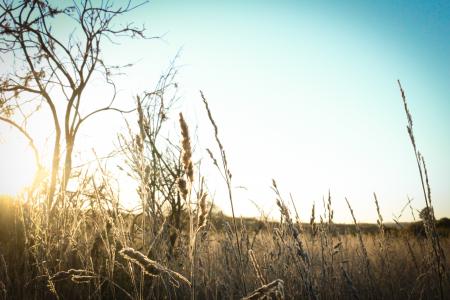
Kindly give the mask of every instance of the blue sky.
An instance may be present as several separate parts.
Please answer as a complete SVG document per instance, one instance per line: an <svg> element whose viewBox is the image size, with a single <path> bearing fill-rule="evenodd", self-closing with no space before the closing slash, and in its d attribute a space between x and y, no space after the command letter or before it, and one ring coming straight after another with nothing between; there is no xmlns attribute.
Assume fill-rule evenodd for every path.
<svg viewBox="0 0 450 300"><path fill-rule="evenodd" d="M213 146L212 133L200 104L199 89L203 90L209 100L228 154L235 186L245 186L236 190L238 214L249 215L257 213L253 201L268 213L276 211L274 196L270 189L271 178L275 178L287 198L290 191L305 221L314 201L320 208L323 196L331 189L338 221L348 221L350 216L345 206L344 197L348 197L361 221L376 221L372 193L376 191L386 220L399 213L408 196L414 198L413 207L420 208L424 206L414 158L406 131L406 121L396 80L400 79L406 91L413 117L418 144L428 163L434 204L438 217L450 216L450 81L450 1L152 1L127 17L138 24L145 23L153 35L163 35L163 39L143 42L133 41L104 51L109 59L121 62L138 62L120 82L125 95L148 89L173 57L181 50L178 60L182 104L178 109L184 112L193 127L198 125L198 158L205 156L204 148ZM216 192L216 202L228 213L229 206L218 178L205 169L208 175L210 188ZM86 147L101 144L92 132L86 135Z"/></svg>

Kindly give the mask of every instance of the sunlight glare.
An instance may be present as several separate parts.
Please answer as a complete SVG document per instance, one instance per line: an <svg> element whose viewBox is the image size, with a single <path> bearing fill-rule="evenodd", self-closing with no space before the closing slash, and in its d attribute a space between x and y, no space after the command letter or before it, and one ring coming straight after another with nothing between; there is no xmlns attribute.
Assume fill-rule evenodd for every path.
<svg viewBox="0 0 450 300"><path fill-rule="evenodd" d="M0 145L1 152L0 161L0 167L1 165L0 174L0 194L16 195L19 193L25 188L33 183L36 168L33 154L25 140L10 130L5 126L1 126Z"/></svg>

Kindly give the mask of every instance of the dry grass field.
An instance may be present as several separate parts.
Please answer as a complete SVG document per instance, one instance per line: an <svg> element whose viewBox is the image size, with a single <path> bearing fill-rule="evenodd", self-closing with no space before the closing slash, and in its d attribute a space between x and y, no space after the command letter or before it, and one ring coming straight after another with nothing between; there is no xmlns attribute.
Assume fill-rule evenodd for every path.
<svg viewBox="0 0 450 300"><path fill-rule="evenodd" d="M404 229L372 225L375 232L359 230L357 226L346 225L345 230L337 231L339 226L328 219L308 224L297 223L286 214L283 223L252 220L237 220L237 232L232 228L232 219L219 215L210 215L211 221L199 230L195 222L195 240L190 242L188 225L177 232L176 242L172 244L171 234L173 229L168 220L161 220L156 231L153 227L154 221L98 208L84 210L69 208L59 211L49 220L38 206L22 205L17 200L3 197L1 215L2 226L0 239L1 269L0 275L2 299L183 299L193 297L197 299L237 299L247 295L249 299L431 299L439 299L441 287L445 299L449 292L448 274L444 273L441 285L431 243L427 236L417 235L404 224ZM440 243L444 254L450 250L448 223L440 235ZM448 256L442 263L442 271L449 268ZM140 226L147 222L146 231ZM235 239L239 241L239 251Z"/></svg>

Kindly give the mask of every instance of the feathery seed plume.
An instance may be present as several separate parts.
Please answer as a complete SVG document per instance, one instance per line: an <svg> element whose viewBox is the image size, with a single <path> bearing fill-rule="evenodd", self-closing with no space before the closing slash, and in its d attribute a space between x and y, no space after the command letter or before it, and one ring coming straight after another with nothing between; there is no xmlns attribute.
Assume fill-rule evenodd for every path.
<svg viewBox="0 0 450 300"><path fill-rule="evenodd" d="M187 176L191 183L192 181L193 183L193 178L194 174L193 169L193 164L191 159L192 155L189 133L188 127L183 117L182 113L180 113L179 116L179 121L181 130L182 140L182 148L183 152L182 159L183 165Z"/></svg>

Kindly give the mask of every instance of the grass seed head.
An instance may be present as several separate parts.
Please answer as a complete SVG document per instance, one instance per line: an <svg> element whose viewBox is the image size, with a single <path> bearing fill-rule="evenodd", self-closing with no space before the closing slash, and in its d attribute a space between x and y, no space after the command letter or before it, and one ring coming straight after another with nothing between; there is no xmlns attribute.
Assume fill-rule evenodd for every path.
<svg viewBox="0 0 450 300"><path fill-rule="evenodd" d="M178 281L184 282L189 286L191 285L190 281L182 275L165 267L157 262L152 260L140 252L130 247L126 247L118 252L127 260L141 267L144 272L145 273L150 276L158 276L167 275L171 282L178 283Z"/></svg>
<svg viewBox="0 0 450 300"><path fill-rule="evenodd" d="M194 178L193 166L192 159L192 153L190 141L189 132L187 124L184 119L184 118L181 112L179 115L179 121L181 130L182 140L182 160L185 171L188 178L190 182L193 182Z"/></svg>

